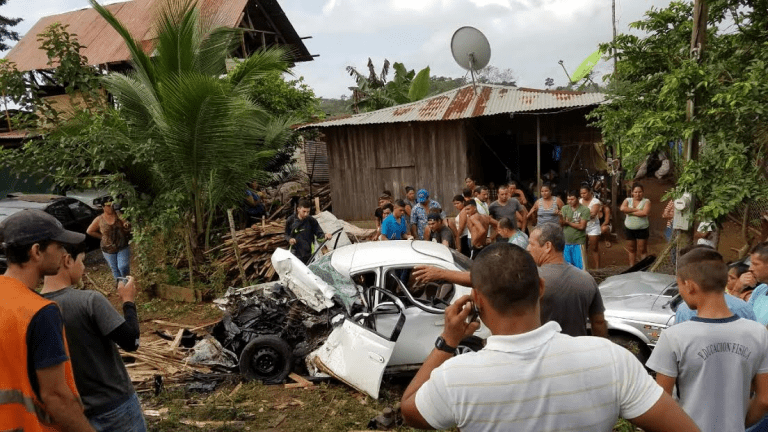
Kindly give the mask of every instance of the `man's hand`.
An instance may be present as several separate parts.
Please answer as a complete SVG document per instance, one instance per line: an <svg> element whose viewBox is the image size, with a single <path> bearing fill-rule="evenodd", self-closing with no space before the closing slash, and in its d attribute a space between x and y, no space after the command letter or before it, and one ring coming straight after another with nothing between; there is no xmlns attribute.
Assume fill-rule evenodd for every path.
<svg viewBox="0 0 768 432"><path fill-rule="evenodd" d="M83 408L80 402L67 385L65 378L65 369L64 362L50 367L36 370L40 391L40 397L46 411L50 413L56 425L63 431L93 431L83 412Z"/></svg>
<svg viewBox="0 0 768 432"><path fill-rule="evenodd" d="M466 322L472 312L473 306L470 295L464 295L446 308L444 317L445 323L444 329L442 335L448 345L454 347L458 346L461 341L466 337L471 335L479 329L480 325L479 321Z"/></svg>
<svg viewBox="0 0 768 432"><path fill-rule="evenodd" d="M296 240L295 238L291 238L290 240L289 238L289 245L293 246L294 245L296 244Z"/></svg>
<svg viewBox="0 0 768 432"><path fill-rule="evenodd" d="M414 267L413 275L416 281L420 283L435 282L433 281L443 280L443 269L437 267L431 266L422 265Z"/></svg>
<svg viewBox="0 0 768 432"><path fill-rule="evenodd" d="M436 281L443 281L468 287L472 287L471 276L469 272L450 270L443 269L433 266L418 265L414 267L413 275L416 281L420 283L424 283Z"/></svg>
<svg viewBox="0 0 768 432"><path fill-rule="evenodd" d="M746 287L756 287L758 282L754 275L753 271L748 271L744 273L739 277L739 281L741 284L741 289L736 292L740 292Z"/></svg>
<svg viewBox="0 0 768 432"><path fill-rule="evenodd" d="M123 303L128 302L134 302L136 297L137 291L136 287L134 283L134 279L131 275L126 278L128 280L126 284L122 280L118 282L117 290L120 297Z"/></svg>
<svg viewBox="0 0 768 432"><path fill-rule="evenodd" d="M326 232L325 237L326 242L327 240L331 240L333 236L331 233L327 233Z"/></svg>

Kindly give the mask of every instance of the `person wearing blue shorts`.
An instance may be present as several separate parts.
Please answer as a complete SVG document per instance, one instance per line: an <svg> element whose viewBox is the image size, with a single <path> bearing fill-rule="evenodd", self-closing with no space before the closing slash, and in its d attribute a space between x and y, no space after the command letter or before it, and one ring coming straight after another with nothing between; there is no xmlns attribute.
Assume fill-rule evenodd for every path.
<svg viewBox="0 0 768 432"><path fill-rule="evenodd" d="M567 205L563 206L560 219L566 241L564 252L564 257L565 261L580 269L584 270L586 261L585 257L586 233L586 225L590 218L590 209L579 203L579 193L574 190L568 191L567 201Z"/></svg>

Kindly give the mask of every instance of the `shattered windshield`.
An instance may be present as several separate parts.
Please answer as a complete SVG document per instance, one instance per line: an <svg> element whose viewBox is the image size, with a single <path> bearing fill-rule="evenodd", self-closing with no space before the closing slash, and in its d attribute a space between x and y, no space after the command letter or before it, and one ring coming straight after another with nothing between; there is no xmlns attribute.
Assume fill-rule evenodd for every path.
<svg viewBox="0 0 768 432"><path fill-rule="evenodd" d="M331 257L334 254L330 253L318 258L308 266L309 270L322 279L326 283L334 289L337 297L344 305L348 311L352 309L352 306L359 297L357 288L349 276L341 275L331 264Z"/></svg>

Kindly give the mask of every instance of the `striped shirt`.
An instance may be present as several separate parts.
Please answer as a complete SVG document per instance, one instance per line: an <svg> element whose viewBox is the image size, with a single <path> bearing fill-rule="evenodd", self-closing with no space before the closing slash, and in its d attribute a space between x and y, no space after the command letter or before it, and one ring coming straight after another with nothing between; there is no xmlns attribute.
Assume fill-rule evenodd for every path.
<svg viewBox="0 0 768 432"><path fill-rule="evenodd" d="M416 397L417 408L426 421L435 429L447 429L457 425L462 431L611 431L618 417L632 419L644 414L659 400L663 391L648 374L640 362L625 349L603 338L593 337L573 337L559 333L561 327L555 322L549 322L536 330L520 335L491 336L483 350L454 357L433 371L430 378L418 391Z"/></svg>

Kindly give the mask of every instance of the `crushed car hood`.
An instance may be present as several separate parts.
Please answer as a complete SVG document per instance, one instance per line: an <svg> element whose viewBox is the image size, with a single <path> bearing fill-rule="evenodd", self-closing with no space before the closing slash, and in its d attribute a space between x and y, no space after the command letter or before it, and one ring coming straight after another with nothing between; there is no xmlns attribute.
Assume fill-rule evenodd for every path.
<svg viewBox="0 0 768 432"><path fill-rule="evenodd" d="M313 273L294 255L289 251L282 248L276 249L271 258L271 262L284 286L289 290L306 305L314 310L319 312L333 306L334 289Z"/></svg>

